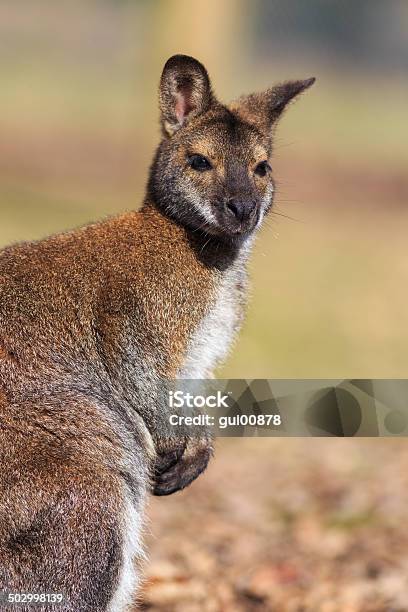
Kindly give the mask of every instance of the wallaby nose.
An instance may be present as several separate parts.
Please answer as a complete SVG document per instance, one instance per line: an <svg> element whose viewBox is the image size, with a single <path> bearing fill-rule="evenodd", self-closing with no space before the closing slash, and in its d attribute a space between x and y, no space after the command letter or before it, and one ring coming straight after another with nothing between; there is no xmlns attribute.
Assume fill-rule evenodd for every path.
<svg viewBox="0 0 408 612"><path fill-rule="evenodd" d="M249 218L256 207L256 202L252 201L243 200L234 198L228 201L226 205L228 209L234 216L238 221L243 221Z"/></svg>

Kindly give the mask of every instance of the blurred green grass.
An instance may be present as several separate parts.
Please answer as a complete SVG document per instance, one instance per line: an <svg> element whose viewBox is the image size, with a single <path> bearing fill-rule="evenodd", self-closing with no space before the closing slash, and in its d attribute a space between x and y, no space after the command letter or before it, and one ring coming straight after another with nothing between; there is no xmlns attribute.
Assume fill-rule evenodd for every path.
<svg viewBox="0 0 408 612"><path fill-rule="evenodd" d="M305 378L338 376L347 378L406 377L408 373L407 347L408 343L407 281L408 267L406 240L408 214L403 210L390 219L375 210L370 220L368 216L357 218L352 212L339 210L332 214L320 210L320 220L303 223L279 219L276 223L279 236L275 238L270 228L264 231L252 261L253 298L250 304L249 315L241 337L222 373L227 377L292 377Z"/></svg>
<svg viewBox="0 0 408 612"><path fill-rule="evenodd" d="M3 55L0 61L1 112L0 117L0 246L16 241L40 238L123 210L137 208L142 200L149 162L158 139L157 84L162 64L171 53L182 50L217 62L208 65L221 99L227 100L285 78L317 76L317 84L287 114L277 132L275 173L278 180L277 215L272 215L258 240L251 264L253 294L242 335L220 375L231 377L336 377L407 376L408 316L406 307L408 262L406 253L408 130L406 119L407 83L396 75L357 74L352 68L331 73L311 58L296 62L250 61L245 46L239 51L240 70L225 72L223 46L213 51L206 37L194 47L194 33L185 28L179 41L175 40L170 25L178 20L161 7L161 26L153 26L146 17L147 5L125 3L122 13L107 3L103 9L92 3L80 10L65 5L69 27L56 17L44 32L37 23L36 35L26 50ZM89 22L96 33L104 32L109 44L89 52L90 40L76 35L78 29L84 33ZM57 54L55 23L65 36ZM151 26L152 41L136 37ZM223 25L231 22L226 8Z"/></svg>

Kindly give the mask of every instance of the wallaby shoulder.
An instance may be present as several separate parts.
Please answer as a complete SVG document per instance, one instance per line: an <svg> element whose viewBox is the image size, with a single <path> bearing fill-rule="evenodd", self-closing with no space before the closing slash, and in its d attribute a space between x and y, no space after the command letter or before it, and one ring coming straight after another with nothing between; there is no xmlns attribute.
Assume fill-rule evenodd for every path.
<svg viewBox="0 0 408 612"><path fill-rule="evenodd" d="M182 369L187 348L205 318L214 312L214 304L222 302L232 305L244 268L240 261L215 260L210 245L194 243L185 229L148 206L141 211L124 215L37 242L25 243L6 248L0 252L0 370L2 353L12 363L29 361L32 368L37 364L43 376L47 362L58 360L74 364L80 369L82 359L88 373L90 365L100 358L115 360L121 350L136 344L140 352L147 355L151 367L156 359L163 375L174 376ZM217 316L218 325L222 320Z"/></svg>

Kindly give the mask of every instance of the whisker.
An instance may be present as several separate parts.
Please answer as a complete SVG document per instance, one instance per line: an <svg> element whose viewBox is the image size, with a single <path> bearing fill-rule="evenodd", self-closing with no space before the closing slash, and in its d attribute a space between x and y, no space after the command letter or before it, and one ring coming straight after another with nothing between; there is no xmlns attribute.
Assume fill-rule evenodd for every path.
<svg viewBox="0 0 408 612"><path fill-rule="evenodd" d="M289 215L284 214L272 209L270 212L270 214L281 217L297 222L304 222L300 219L298 219L293 217Z"/></svg>
<svg viewBox="0 0 408 612"><path fill-rule="evenodd" d="M273 146L273 150L279 150L283 148L289 147L294 145L298 143L296 141L284 142L280 142L276 143L276 140Z"/></svg>

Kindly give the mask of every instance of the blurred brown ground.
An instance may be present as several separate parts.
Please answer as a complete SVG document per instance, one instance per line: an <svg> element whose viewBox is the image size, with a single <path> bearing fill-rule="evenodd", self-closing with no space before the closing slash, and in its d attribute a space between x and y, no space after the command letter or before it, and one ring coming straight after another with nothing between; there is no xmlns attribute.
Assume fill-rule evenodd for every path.
<svg viewBox="0 0 408 612"><path fill-rule="evenodd" d="M150 506L147 574L142 609L164 612L239 612L249 611L306 612L402 612L407 610L408 537L405 526L408 497L408 449L405 440L347 439L265 439L218 440L216 457L206 473L187 490L165 500L153 499Z"/></svg>
<svg viewBox="0 0 408 612"><path fill-rule="evenodd" d="M408 372L408 258L407 254L408 198L407 72L397 70L406 51L407 4L398 0L351 3L336 1L285 2L210 0L194 12L186 0L160 0L153 2L95 0L5 2L0 3L0 245L61 231L141 204L149 161L158 138L156 88L163 62L174 52L195 54L208 66L217 93L225 100L287 78L318 76L316 86L286 113L277 134L274 170L278 183L276 206L258 240L251 263L252 296L244 331L219 376L241 378L271 377L406 377ZM407 578L407 449L405 440L273 439L220 440L209 470L186 491L169 498L152 500L149 508L147 581L142 600L144 608L156 612L271 610L278 612L401 612L408 609ZM297 13L298 25L312 28L301 41L301 31L292 27Z"/></svg>

